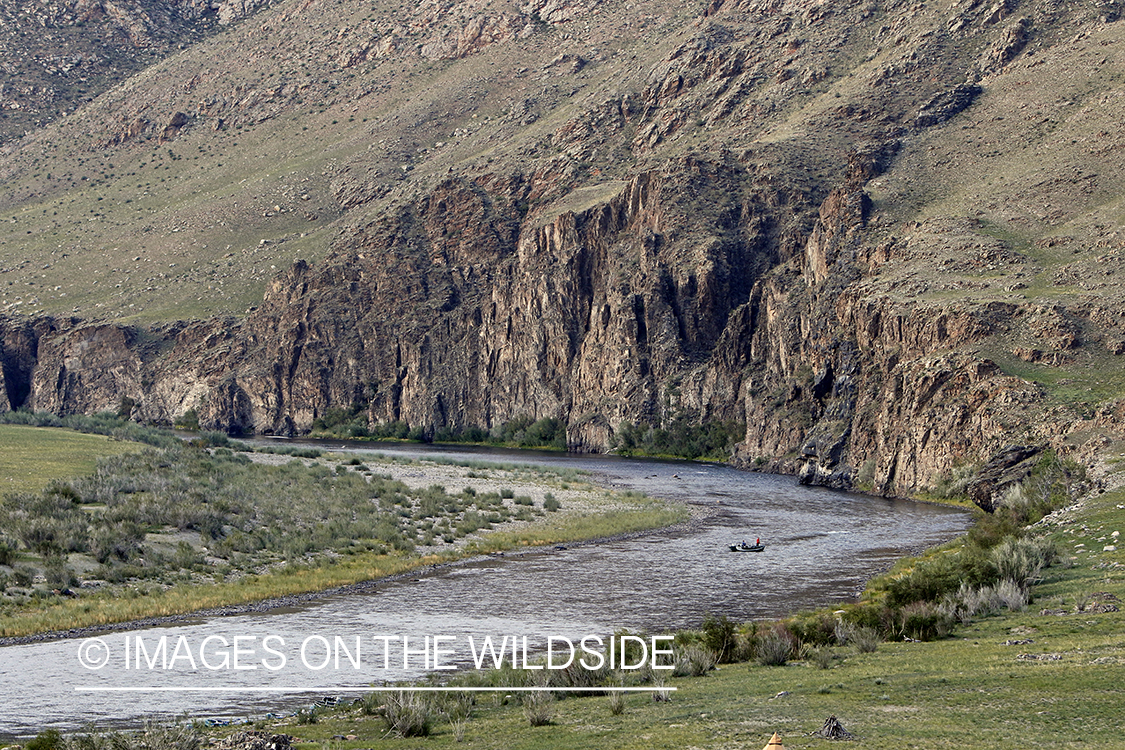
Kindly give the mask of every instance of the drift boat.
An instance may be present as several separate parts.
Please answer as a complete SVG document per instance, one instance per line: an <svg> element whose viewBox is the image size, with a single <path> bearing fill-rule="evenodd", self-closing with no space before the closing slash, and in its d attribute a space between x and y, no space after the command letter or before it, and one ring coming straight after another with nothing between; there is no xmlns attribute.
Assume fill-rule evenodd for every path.
<svg viewBox="0 0 1125 750"><path fill-rule="evenodd" d="M741 544L735 544L729 545L731 552L760 552L764 550L764 545L759 543L754 545L747 545L743 543Z"/></svg>

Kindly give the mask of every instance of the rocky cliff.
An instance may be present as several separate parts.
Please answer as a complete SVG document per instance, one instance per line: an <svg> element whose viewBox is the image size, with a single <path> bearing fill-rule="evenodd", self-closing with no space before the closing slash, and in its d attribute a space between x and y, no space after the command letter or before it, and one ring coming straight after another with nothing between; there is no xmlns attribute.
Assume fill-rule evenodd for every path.
<svg viewBox="0 0 1125 750"><path fill-rule="evenodd" d="M742 466L794 472L805 482L898 495L924 492L958 467L980 463L1013 445L1045 446L1086 461L1124 434L1122 240L1119 159L1124 26L1110 5L1064 9L1050 3L829 3L714 2L702 14L592 2L516 6L422 5L410 19L291 26L320 5L291 2L245 23L223 44L316 44L317 59L348 76L244 84L191 59L152 72L162 94L152 99L140 80L91 105L84 148L113 148L120 172L159 153L146 141L170 142L225 176L231 165L283 159L282 188L271 175L226 182L234 192L182 214L180 199L149 182L143 199L170 212L169 230L139 223L125 207L89 210L102 224L72 230L69 254L55 255L39 277L13 262L3 271L37 289L92 241L127 245L110 294L79 298L70 316L47 312L6 320L0 329L4 387L0 405L66 412L130 409L134 418L167 423L192 410L204 428L299 435L331 409L347 408L373 425L402 421L425 432L549 417L562 421L572 450L606 451L620 425L733 419L747 428L731 459ZM138 324L81 313L85 298L128 308L181 283L217 294L237 282L225 269L262 253L255 262L278 261L257 303L240 314ZM302 149L304 126L329 108L352 128L322 158ZM69 188L35 177L12 157L5 166L26 207ZM207 158L233 126L259 150ZM93 283L62 297L47 283L31 304L66 306ZM41 153L60 136L47 131L12 154ZM251 247L245 235L263 230L269 220L291 223ZM122 122L149 123L130 137L120 137ZM612 41L628 28L638 35L638 46ZM256 138L250 129L264 122L278 138ZM307 96L322 102L298 118ZM4 297L10 312L29 300Z"/></svg>

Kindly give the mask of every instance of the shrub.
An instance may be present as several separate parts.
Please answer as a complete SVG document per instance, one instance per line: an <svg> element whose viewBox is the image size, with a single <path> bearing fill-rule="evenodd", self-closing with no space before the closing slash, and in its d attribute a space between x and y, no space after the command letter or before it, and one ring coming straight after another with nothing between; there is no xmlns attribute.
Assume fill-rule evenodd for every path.
<svg viewBox="0 0 1125 750"><path fill-rule="evenodd" d="M551 512L558 511L561 507L560 502L551 494L548 492L543 501L543 507L546 511Z"/></svg>
<svg viewBox="0 0 1125 750"><path fill-rule="evenodd" d="M705 675L716 666L716 658L714 653L708 649L692 644L676 650L673 675L678 677L687 676L699 677Z"/></svg>
<svg viewBox="0 0 1125 750"><path fill-rule="evenodd" d="M1025 589L1040 579L1040 571L1054 563L1058 556L1055 545L1048 539L1007 538L991 550L990 558L998 573L999 579L1011 581Z"/></svg>
<svg viewBox="0 0 1125 750"><path fill-rule="evenodd" d="M724 615L717 618L708 614L702 625L703 633L702 641L704 646L713 653L718 663L727 663L733 659L735 647L735 623Z"/></svg>
<svg viewBox="0 0 1125 750"><path fill-rule="evenodd" d="M657 689L652 694L652 700L655 702L669 702L671 698L671 691L665 688L665 679L663 674L656 676L653 680L653 684Z"/></svg>
<svg viewBox="0 0 1125 750"><path fill-rule="evenodd" d="M859 653L868 653L876 651L879 640L878 630L873 627L841 621L837 623L835 631L837 642L841 645L852 645Z"/></svg>
<svg viewBox="0 0 1125 750"><path fill-rule="evenodd" d="M523 702L523 708L525 716L533 727L549 725L554 715L554 706L555 698L552 692L544 690L532 690L524 693Z"/></svg>
<svg viewBox="0 0 1125 750"><path fill-rule="evenodd" d="M470 691L459 691L439 694L436 699L437 709L452 721L463 721L469 718L476 703L476 695Z"/></svg>
<svg viewBox="0 0 1125 750"><path fill-rule="evenodd" d="M808 659L817 669L828 669L833 666L837 658L835 653L829 646L817 646L810 649L808 653Z"/></svg>
<svg viewBox="0 0 1125 750"><path fill-rule="evenodd" d="M77 579L72 570L67 566L65 557L52 555L44 559L44 574L48 588L55 589L67 589L73 585L77 585Z"/></svg>
<svg viewBox="0 0 1125 750"><path fill-rule="evenodd" d="M937 605L931 602L917 602L906 606L899 613L900 632L905 636L917 640L927 641L945 637L949 634L951 627L951 618Z"/></svg>
<svg viewBox="0 0 1125 750"><path fill-rule="evenodd" d="M17 586L25 588L32 586L34 578L33 570L22 566L13 569L13 580Z"/></svg>
<svg viewBox="0 0 1125 750"><path fill-rule="evenodd" d="M170 723L154 722L146 722L143 735L139 738L135 746L136 750L199 750L201 743L201 737L194 727L190 725L179 725ZM117 743L112 740L120 735L113 735L111 739L111 747L117 750Z"/></svg>
<svg viewBox="0 0 1125 750"><path fill-rule="evenodd" d="M877 650L880 639L879 633L875 629L862 627L856 630L852 636L851 643L859 653L871 653Z"/></svg>
<svg viewBox="0 0 1125 750"><path fill-rule="evenodd" d="M723 459L729 458L733 445L745 436L745 424L740 422L705 422L701 424L691 415L681 414L666 422L666 427L658 427L621 423L611 439L611 448L624 455L639 454L682 456L688 458L709 457Z"/></svg>
<svg viewBox="0 0 1125 750"><path fill-rule="evenodd" d="M454 740L459 743L464 741L468 720L464 718L450 718L449 721L451 730L454 736Z"/></svg>
<svg viewBox="0 0 1125 750"><path fill-rule="evenodd" d="M956 498L965 496L968 486L976 476L979 467L975 465L964 465L953 468L949 474L941 477L933 489L933 494L940 498Z"/></svg>
<svg viewBox="0 0 1125 750"><path fill-rule="evenodd" d="M998 603L1012 611L1020 611L1024 609L1029 601L1028 591L1025 587L1009 579L1003 579L990 587L991 594Z"/></svg>
<svg viewBox="0 0 1125 750"><path fill-rule="evenodd" d="M553 670L547 675L545 685L552 687L573 688L591 688L601 686L609 672L608 665L604 665L596 670L585 669L576 661L564 669L558 670ZM631 653L627 648L627 654Z"/></svg>
<svg viewBox="0 0 1125 750"><path fill-rule="evenodd" d="M200 428L197 410L193 408L187 410L181 415L174 420L174 426L190 431L198 431Z"/></svg>
<svg viewBox="0 0 1125 750"><path fill-rule="evenodd" d="M957 592L951 592L946 594L939 605L948 617L965 625L969 624L978 611L979 590L966 583L962 583Z"/></svg>
<svg viewBox="0 0 1125 750"><path fill-rule="evenodd" d="M40 733L33 739L27 742L24 746L25 750L64 750L65 744L63 739L59 731L54 729L48 729Z"/></svg>
<svg viewBox="0 0 1125 750"><path fill-rule="evenodd" d="M784 666L793 655L795 648L795 640L791 633L781 625L776 625L758 639L757 646L756 660L763 666Z"/></svg>
<svg viewBox="0 0 1125 750"><path fill-rule="evenodd" d="M401 691L396 693L389 693L385 702L384 721L389 731L401 738L429 736L432 728L433 712L429 701L417 692Z"/></svg>
<svg viewBox="0 0 1125 750"><path fill-rule="evenodd" d="M614 691L609 694L609 705L610 713L615 716L621 715L624 711L625 707L625 697L623 692L619 691Z"/></svg>
<svg viewBox="0 0 1125 750"><path fill-rule="evenodd" d="M808 645L828 645L834 642L836 621L832 615L826 612L797 615L785 621L786 626L800 643Z"/></svg>
<svg viewBox="0 0 1125 750"><path fill-rule="evenodd" d="M944 595L957 590L963 581L978 585L994 582L997 578L995 565L980 546L970 545L957 552L940 554L917 561L914 568L886 582L887 604L893 607L899 607L918 601L939 601Z"/></svg>
<svg viewBox="0 0 1125 750"><path fill-rule="evenodd" d="M381 714L383 710L382 696L377 693L370 692L364 695L361 700L360 708L362 715L373 716Z"/></svg>

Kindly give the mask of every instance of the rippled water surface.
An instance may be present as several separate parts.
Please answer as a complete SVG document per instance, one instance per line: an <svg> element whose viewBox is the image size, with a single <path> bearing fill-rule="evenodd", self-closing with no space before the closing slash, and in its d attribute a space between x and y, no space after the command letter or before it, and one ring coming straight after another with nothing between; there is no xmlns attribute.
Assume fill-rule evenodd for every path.
<svg viewBox="0 0 1125 750"><path fill-rule="evenodd" d="M470 636L477 651L487 635L497 648L505 636L527 639L529 652L540 653L549 635L576 643L585 635L607 636L621 629L658 631L697 626L708 613L744 620L851 599L864 580L905 552L948 540L966 528L968 515L945 508L802 487L791 478L754 474L706 464L468 449L380 446L382 453L556 465L593 472L599 483L706 506L715 512L691 529L655 532L633 539L471 561L413 578L382 584L372 593L332 597L299 608L205 620L185 625L107 635L81 655L87 659L108 656L107 665L95 671L81 665L78 640L0 648L0 736L31 733L48 726L73 729L91 721L135 724L151 714L242 717L282 710L324 694L350 695L347 689L420 676L426 672L425 637L444 636L440 665L464 669L471 666ZM766 548L763 553L731 553L728 544L760 537ZM143 693L104 692L104 688L165 688ZM306 696L264 691L307 687ZM157 650L163 635L166 650L161 658ZM348 450L370 451L370 446L347 446ZM136 641L145 648L138 665Z"/></svg>

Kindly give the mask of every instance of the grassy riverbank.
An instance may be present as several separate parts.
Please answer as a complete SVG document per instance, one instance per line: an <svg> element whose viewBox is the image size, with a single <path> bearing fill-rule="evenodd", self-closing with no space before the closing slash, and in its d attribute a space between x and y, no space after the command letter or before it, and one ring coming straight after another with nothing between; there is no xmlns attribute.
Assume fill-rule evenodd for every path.
<svg viewBox="0 0 1125 750"><path fill-rule="evenodd" d="M429 704L429 737L406 739L392 736L383 717L367 715L361 706L320 710L314 724L308 717L260 723L259 728L295 735L301 748L338 750L466 747L540 750L761 747L776 730L788 748L829 748L839 744L813 735L833 715L862 743L885 750L973 747L1018 750L1029 747L1104 749L1121 748L1125 695L1121 680L1125 663L1125 613L1115 610L1115 601L1125 600L1125 553L1113 549L1113 531L1125 530L1125 491L1120 490L1088 499L1081 508L1051 515L1035 532L1059 545L1064 560L1044 571L1028 607L978 615L956 626L949 637L927 642L882 642L868 652L852 644L805 651L781 666L763 666L760 662L723 664L705 676L669 678L665 686L678 688L666 701L654 701L650 694L630 694L616 708L612 696L568 697L547 704L550 723L533 727L518 695L479 694L467 715L464 702L436 699ZM385 695L368 704L386 704ZM230 736L230 728L212 732Z"/></svg>
<svg viewBox="0 0 1125 750"><path fill-rule="evenodd" d="M117 442L118 455L101 455L96 473L42 483L37 492L9 493L0 504L0 636L19 636L167 616L331 589L479 554L522 547L604 537L669 525L685 518L687 511L631 493L606 492L574 473L516 464L496 465L478 462L469 465L362 455L282 455L183 445L156 448ZM47 463L55 444L62 450L95 436L48 430L58 441L40 440L39 459Z"/></svg>

